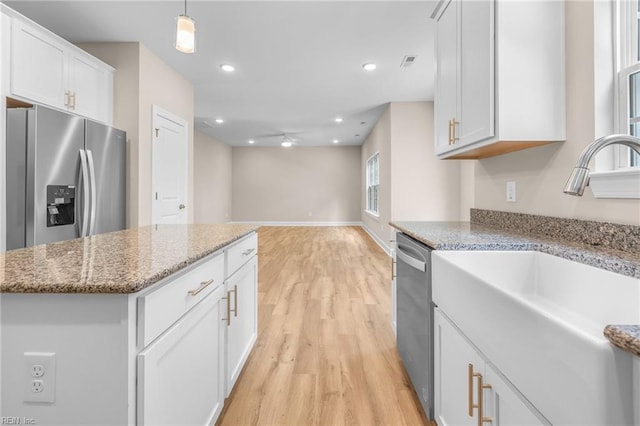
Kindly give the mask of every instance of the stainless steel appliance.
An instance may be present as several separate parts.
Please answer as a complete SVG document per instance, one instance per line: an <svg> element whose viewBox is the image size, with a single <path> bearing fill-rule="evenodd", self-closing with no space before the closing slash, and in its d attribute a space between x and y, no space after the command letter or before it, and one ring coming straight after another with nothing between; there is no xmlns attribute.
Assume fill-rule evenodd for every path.
<svg viewBox="0 0 640 426"><path fill-rule="evenodd" d="M8 109L7 114L6 223L7 235L6 246L8 250L125 229L126 132L85 119L41 106L26 109Z"/></svg>
<svg viewBox="0 0 640 426"><path fill-rule="evenodd" d="M434 377L433 324L434 306L432 300L431 271L431 249L425 245L403 234L397 234L396 259L397 346L407 372L411 380L426 415L432 420L434 415Z"/></svg>

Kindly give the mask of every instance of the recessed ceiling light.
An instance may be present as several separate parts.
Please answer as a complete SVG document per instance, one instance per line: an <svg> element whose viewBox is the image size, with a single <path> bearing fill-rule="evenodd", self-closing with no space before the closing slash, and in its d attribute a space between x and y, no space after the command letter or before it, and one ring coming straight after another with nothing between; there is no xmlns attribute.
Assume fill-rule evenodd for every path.
<svg viewBox="0 0 640 426"><path fill-rule="evenodd" d="M287 148L292 146L292 143L287 141L281 143L281 146Z"/></svg>
<svg viewBox="0 0 640 426"><path fill-rule="evenodd" d="M222 70L229 73L234 71L235 69L235 67L229 64L221 64L220 67Z"/></svg>
<svg viewBox="0 0 640 426"><path fill-rule="evenodd" d="M373 63L366 63L362 65L363 69L367 71L372 71L376 69L377 67L377 65Z"/></svg>
<svg viewBox="0 0 640 426"><path fill-rule="evenodd" d="M256 142L253 140L249 140L248 142L249 144L253 144Z"/></svg>
<svg viewBox="0 0 640 426"><path fill-rule="evenodd" d="M339 117L337 117L336 119L335 117L335 122L337 123L341 123L343 122L343 118Z"/></svg>
<svg viewBox="0 0 640 426"><path fill-rule="evenodd" d="M224 122L225 121L221 118L217 118L216 120L215 118L215 122L218 124L223 124Z"/></svg>
<svg viewBox="0 0 640 426"><path fill-rule="evenodd" d="M339 143L339 140L338 139L334 139L333 142L335 144Z"/></svg>

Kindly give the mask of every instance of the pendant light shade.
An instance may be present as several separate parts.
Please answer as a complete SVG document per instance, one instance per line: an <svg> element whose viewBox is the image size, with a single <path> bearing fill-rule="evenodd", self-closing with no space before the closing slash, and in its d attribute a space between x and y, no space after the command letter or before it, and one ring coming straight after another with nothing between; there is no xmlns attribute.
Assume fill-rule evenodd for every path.
<svg viewBox="0 0 640 426"><path fill-rule="evenodd" d="M185 53L195 53L195 22L186 13L186 0L185 1L185 13L180 15L176 19L176 29L175 48L179 51Z"/></svg>

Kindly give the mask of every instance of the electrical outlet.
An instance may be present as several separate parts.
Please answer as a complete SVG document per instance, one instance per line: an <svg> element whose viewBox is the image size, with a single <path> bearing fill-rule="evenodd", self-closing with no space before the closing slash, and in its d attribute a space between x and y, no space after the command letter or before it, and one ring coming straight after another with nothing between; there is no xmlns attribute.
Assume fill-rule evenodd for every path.
<svg viewBox="0 0 640 426"><path fill-rule="evenodd" d="M44 366L41 364L35 364L31 366L31 369L32 377L37 378L42 377L44 374L44 370L45 372Z"/></svg>
<svg viewBox="0 0 640 426"><path fill-rule="evenodd" d="M509 202L516 202L516 182L514 181L510 181L506 183L506 201Z"/></svg>
<svg viewBox="0 0 640 426"><path fill-rule="evenodd" d="M24 352L24 359L23 400L26 402L53 403L55 399L55 353L49 352Z"/></svg>
<svg viewBox="0 0 640 426"><path fill-rule="evenodd" d="M44 384L43 380L36 379L31 381L31 392L34 393L42 393L44 389Z"/></svg>

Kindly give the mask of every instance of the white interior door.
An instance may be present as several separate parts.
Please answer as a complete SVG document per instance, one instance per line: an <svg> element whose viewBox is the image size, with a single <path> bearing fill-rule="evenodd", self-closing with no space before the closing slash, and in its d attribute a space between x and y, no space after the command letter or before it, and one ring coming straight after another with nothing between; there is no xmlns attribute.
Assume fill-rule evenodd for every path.
<svg viewBox="0 0 640 426"><path fill-rule="evenodd" d="M152 218L154 224L182 224L187 223L187 214L188 158L188 130L186 121L153 105L152 152Z"/></svg>

